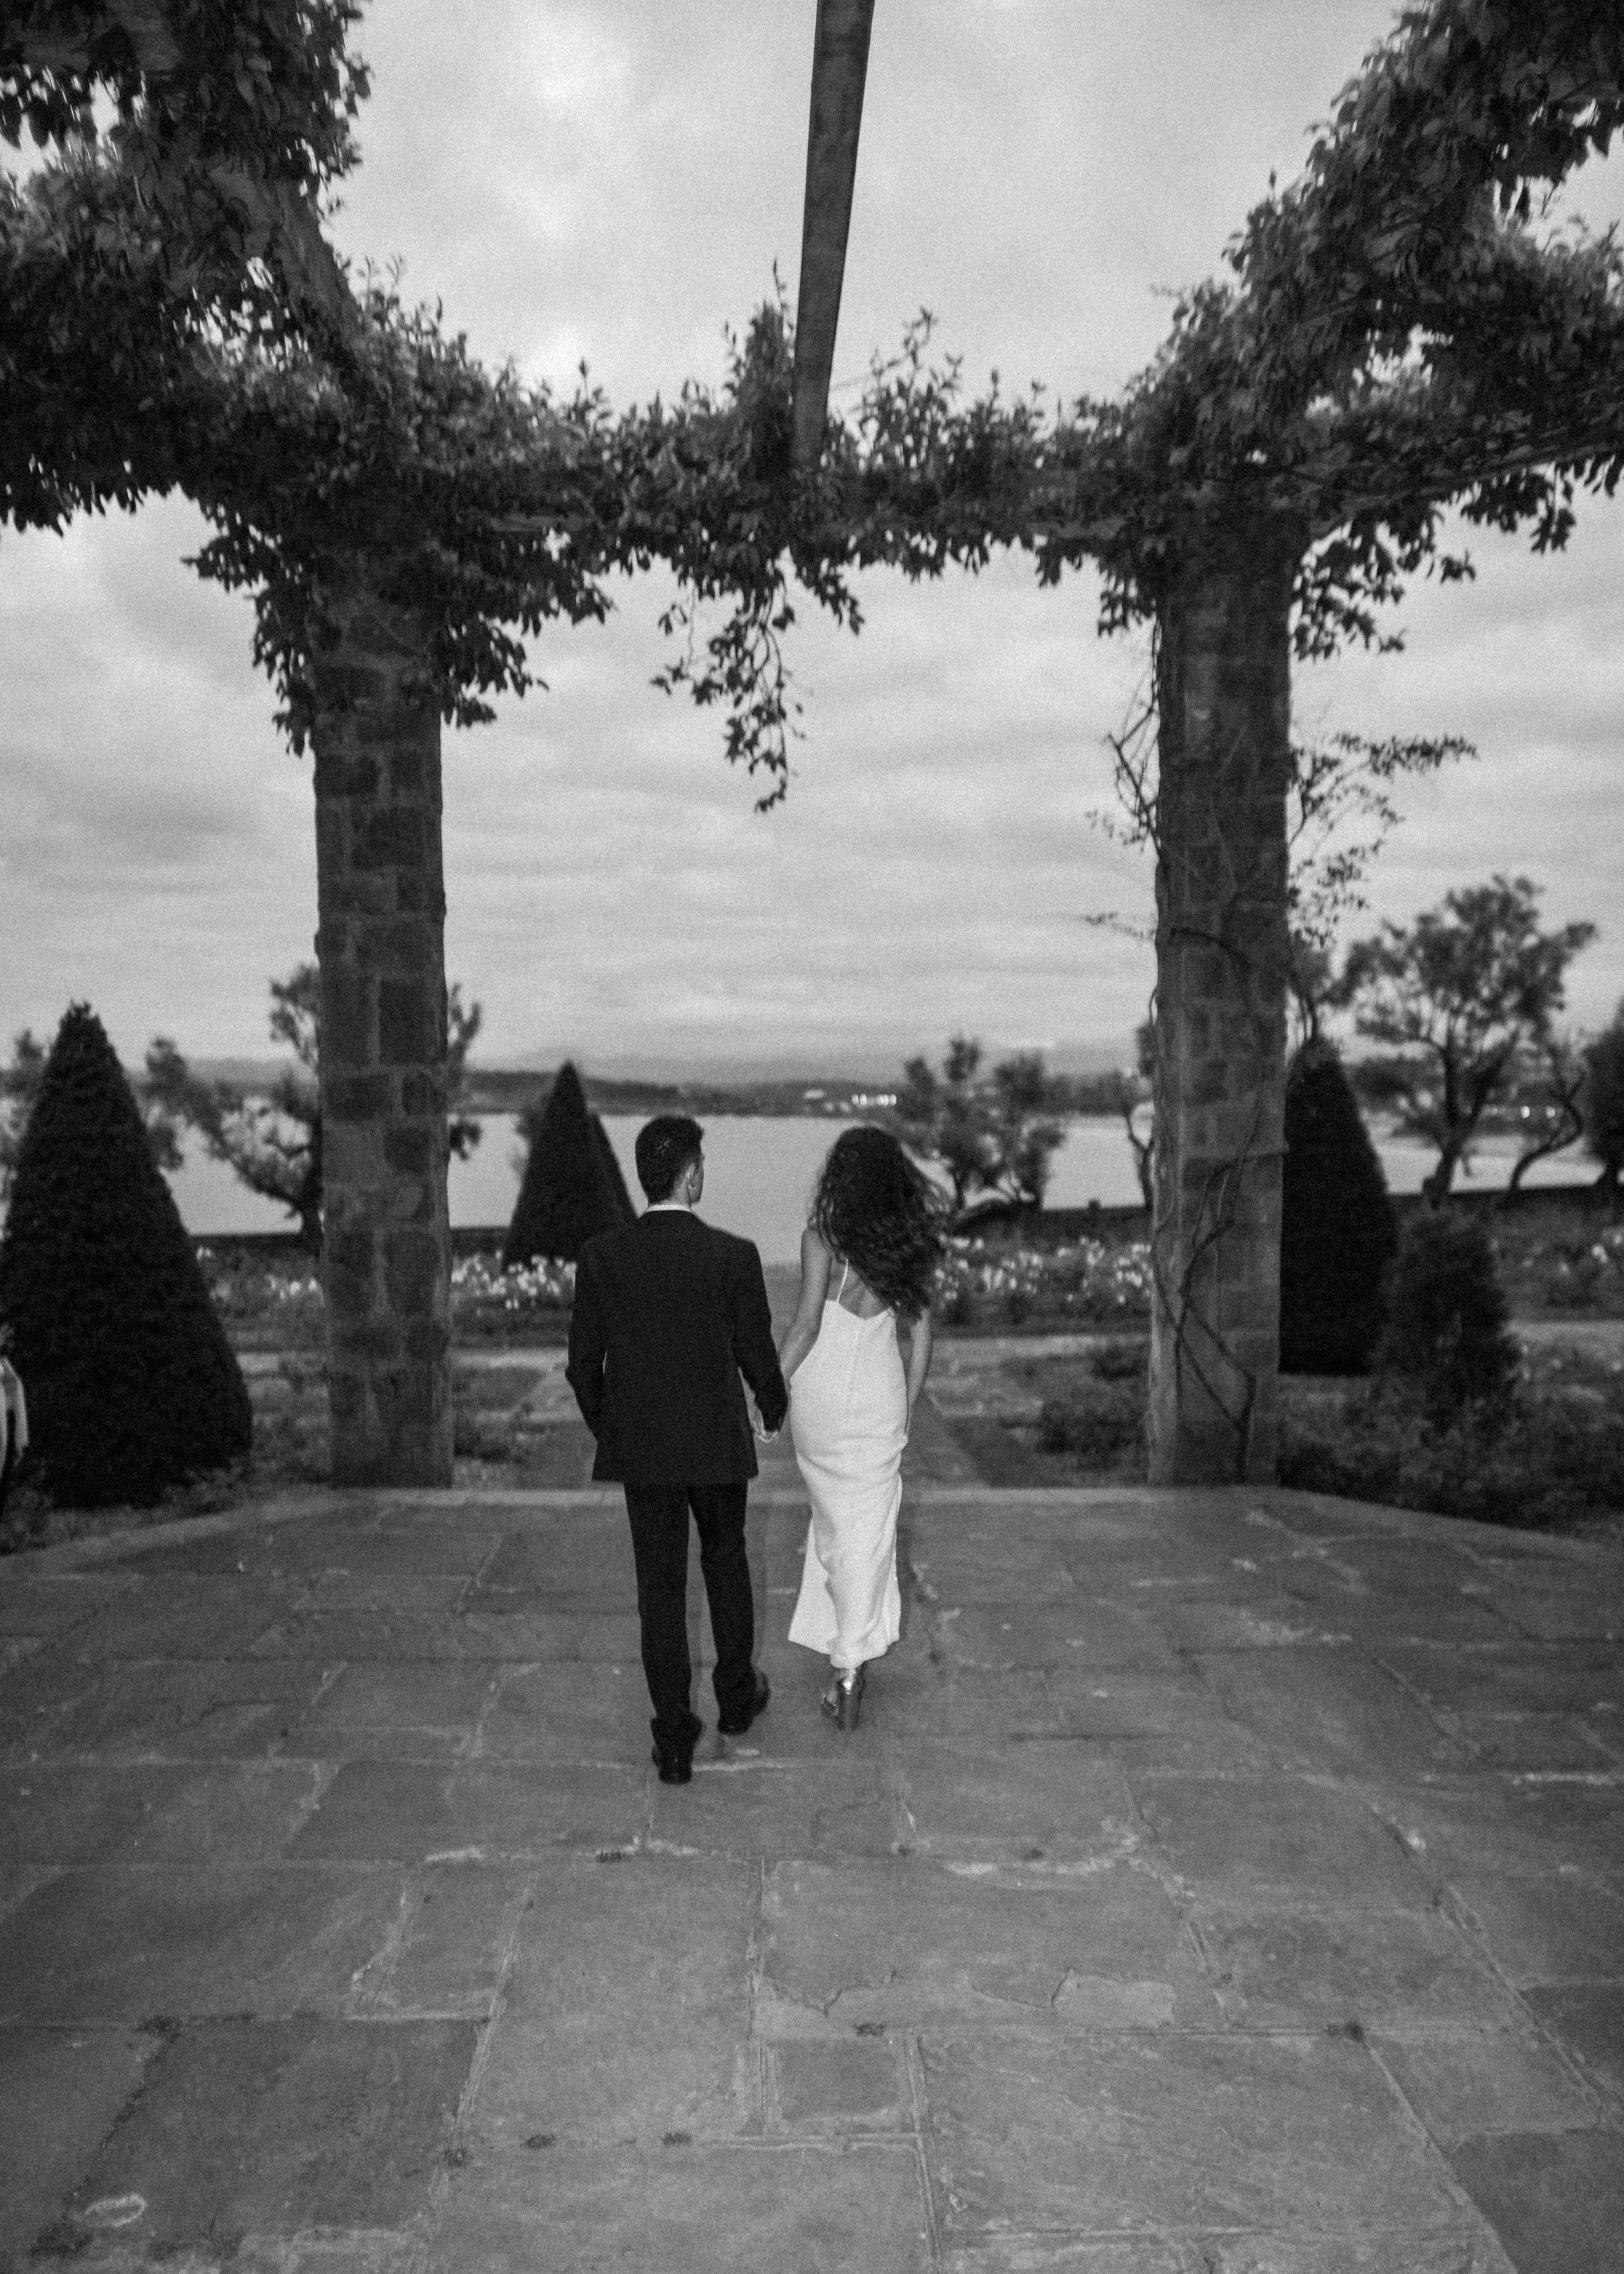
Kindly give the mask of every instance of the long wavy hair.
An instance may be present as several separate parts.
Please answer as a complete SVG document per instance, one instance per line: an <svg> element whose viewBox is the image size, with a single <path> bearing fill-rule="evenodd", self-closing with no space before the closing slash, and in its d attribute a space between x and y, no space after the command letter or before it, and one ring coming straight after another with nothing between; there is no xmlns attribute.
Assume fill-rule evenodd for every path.
<svg viewBox="0 0 1624 2274"><path fill-rule="evenodd" d="M811 1201L810 1223L835 1257L849 1264L887 1306L913 1320L927 1308L942 1251L945 1210L944 1199L888 1132L865 1124L843 1132L826 1156Z"/></svg>

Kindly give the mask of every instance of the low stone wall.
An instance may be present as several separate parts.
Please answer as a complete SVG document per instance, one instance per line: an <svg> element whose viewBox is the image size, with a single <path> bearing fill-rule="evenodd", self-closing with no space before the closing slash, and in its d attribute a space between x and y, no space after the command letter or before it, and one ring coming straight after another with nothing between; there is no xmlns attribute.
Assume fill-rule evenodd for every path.
<svg viewBox="0 0 1624 2274"><path fill-rule="evenodd" d="M1041 1248L1094 1239L1125 1241L1149 1239L1149 1216L1144 1206L1091 1204L1082 1208L1047 1209L1035 1212L989 1210L963 1230L973 1238L1014 1241ZM1608 1202L1591 1183L1524 1188L1510 1206L1517 1215L1545 1209L1578 1219L1608 1216ZM1469 1186L1451 1194L1450 1204L1477 1214L1492 1216L1506 1209L1506 1188ZM1400 1222L1427 1206L1423 1193L1392 1194L1392 1204Z"/></svg>
<svg viewBox="0 0 1624 2274"><path fill-rule="evenodd" d="M1092 1238L1123 1243L1148 1239L1149 1218L1143 1206L1095 1206L1044 1209L1036 1213L989 1212L968 1231L973 1237L1041 1247L1057 1246ZM276 1231L198 1235L197 1246L218 1256L237 1256L260 1261L296 1261L304 1256L315 1271L316 1259L307 1258L295 1233ZM1608 1203L1591 1184L1536 1187L1523 1192L1515 1205L1518 1214L1546 1209L1577 1220L1608 1217ZM452 1227L451 1242L454 1257L500 1254L506 1236L506 1224ZM1504 1203L1504 1189L1469 1187L1452 1196L1451 1203L1481 1214L1492 1214ZM1394 1209L1401 1220L1426 1205L1422 1194L1393 1195Z"/></svg>

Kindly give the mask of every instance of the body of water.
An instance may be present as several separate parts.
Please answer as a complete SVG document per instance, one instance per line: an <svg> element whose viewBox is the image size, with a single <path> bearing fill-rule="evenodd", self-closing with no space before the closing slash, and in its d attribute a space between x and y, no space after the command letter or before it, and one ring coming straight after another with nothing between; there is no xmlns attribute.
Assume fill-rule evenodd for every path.
<svg viewBox="0 0 1624 2274"><path fill-rule="evenodd" d="M846 1123L839 1119L763 1118L710 1118L704 1125L707 1171L703 1214L711 1221L755 1239L766 1263L795 1261L808 1197L823 1156ZM1055 1160L1048 1199L1054 1207L1132 1205L1139 1199L1130 1149L1118 1119L1074 1120ZM514 1209L523 1163L523 1148L510 1115L483 1116L483 1139L470 1160L451 1162L448 1195L454 1225L505 1224ZM247 1192L228 1168L204 1156L194 1141L185 1164L170 1180L184 1222L198 1235L289 1229L286 1212ZM1435 1156L1419 1142L1379 1134L1377 1148L1393 1193L1417 1192ZM1578 1147L1537 1164L1525 1183L1534 1186L1590 1182L1597 1171ZM1462 1180L1463 1189L1503 1186L1516 1152L1510 1140L1480 1147L1472 1178ZM605 1117L605 1125L634 1197L638 1196L632 1148L641 1118Z"/></svg>

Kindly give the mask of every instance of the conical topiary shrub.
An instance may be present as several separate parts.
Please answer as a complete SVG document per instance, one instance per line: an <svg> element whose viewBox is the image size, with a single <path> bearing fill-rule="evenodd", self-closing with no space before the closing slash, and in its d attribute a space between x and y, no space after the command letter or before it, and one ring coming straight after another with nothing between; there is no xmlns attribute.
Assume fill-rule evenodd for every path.
<svg viewBox="0 0 1624 2274"><path fill-rule="evenodd" d="M1491 1413L1514 1382L1519 1363L1518 1347L1507 1327L1507 1311L1489 1236L1481 1224L1458 1209L1426 1210L1408 1221L1387 1290L1386 1321L1375 1357L1378 1371L1398 1389L1419 1395L1429 1419L1443 1427L1470 1404Z"/></svg>
<svg viewBox="0 0 1624 2274"><path fill-rule="evenodd" d="M1395 1222L1383 1173L1339 1057L1328 1043L1311 1039L1297 1051L1288 1072L1285 1090L1281 1242L1280 1364L1286 1373L1351 1374L1366 1371L1383 1323L1383 1281L1397 1245Z"/></svg>
<svg viewBox="0 0 1624 2274"><path fill-rule="evenodd" d="M26 1389L34 1472L57 1505L151 1504L168 1487L225 1465L248 1449L252 1428L248 1395L167 1183L154 1163L139 1107L102 1027L86 1005L74 1005L63 1019L21 1144L0 1254L0 1314L14 1329L13 1361Z"/></svg>
<svg viewBox="0 0 1624 2274"><path fill-rule="evenodd" d="M526 1115L524 1126L530 1144L523 1178L503 1252L504 1269L540 1258L575 1261L585 1240L630 1220L633 1213L622 1178L612 1178L603 1161L607 1135L595 1130L578 1073L568 1061L559 1070L544 1111Z"/></svg>
<svg viewBox="0 0 1624 2274"><path fill-rule="evenodd" d="M636 1213L612 1141L600 1117L595 1113L590 1116L594 1139L605 1177L614 1193L621 1220L627 1223L635 1220Z"/></svg>

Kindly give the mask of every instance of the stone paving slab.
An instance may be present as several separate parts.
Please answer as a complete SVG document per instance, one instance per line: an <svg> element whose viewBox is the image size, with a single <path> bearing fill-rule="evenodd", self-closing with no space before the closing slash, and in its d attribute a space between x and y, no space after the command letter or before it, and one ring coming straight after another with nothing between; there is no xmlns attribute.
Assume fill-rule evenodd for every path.
<svg viewBox="0 0 1624 2274"><path fill-rule="evenodd" d="M1452 2169L1492 2222L1518 2274L1615 2274L1624 2228L1624 2165L1616 2135L1589 2129L1574 2133L1492 2134L1463 2142L1451 2156Z"/></svg>
<svg viewBox="0 0 1624 2274"><path fill-rule="evenodd" d="M808 1517L786 1448L764 1458L748 1535L771 1706L744 1739L703 1738L687 1788L652 1775L624 1514L613 1491L320 1494L0 1563L0 2267L22 2274L66 2255L88 2274L501 2270L949 2269L960 2274L1561 2274L1617 2264L1624 2112L1624 1566L1617 1550L1282 1493L993 1490L921 1457L904 1496L902 1639L871 1672L862 1727L844 1739L817 1713L823 1665L786 1638ZM695 1571L689 1606L697 1710L712 1725L711 1646Z"/></svg>
<svg viewBox="0 0 1624 2274"><path fill-rule="evenodd" d="M455 2173L425 2262L425 2274L623 2274L626 2269L701 2269L718 2274L925 2274L935 2263L913 2141L704 2146L674 2136L668 2145L647 2149L553 2146L474 2162Z"/></svg>
<svg viewBox="0 0 1624 2274"><path fill-rule="evenodd" d="M1098 2033L1078 2044L1044 2033L996 2030L966 2037L927 2033L921 2046L928 2130L944 2227L957 2238L1012 2229L1088 2233L1262 2229L1289 2238L1346 2237L1361 2230L1423 2239L1462 2224L1446 2169L1415 2130L1363 2046L1324 2034L1225 2039L1203 2034Z"/></svg>
<svg viewBox="0 0 1624 2274"><path fill-rule="evenodd" d="M97 2205L140 2203L139 2244L154 2260L203 2251L205 2264L229 2259L247 2234L295 2233L313 2228L395 2228L419 2210L443 2161L473 2052L474 2025L465 2022L356 2023L300 2014L282 2020L250 2016L182 2026L150 2060L135 2097L81 2179L56 2230L64 2248L98 2230Z"/></svg>
<svg viewBox="0 0 1624 2274"><path fill-rule="evenodd" d="M110 2024L226 2016L249 2010L262 2015L346 2011L355 1977L385 1942L402 1895L400 1872L350 1869L313 1874L285 1865L235 1865L192 1870L98 1866L64 1871L0 1925L0 2022Z"/></svg>

